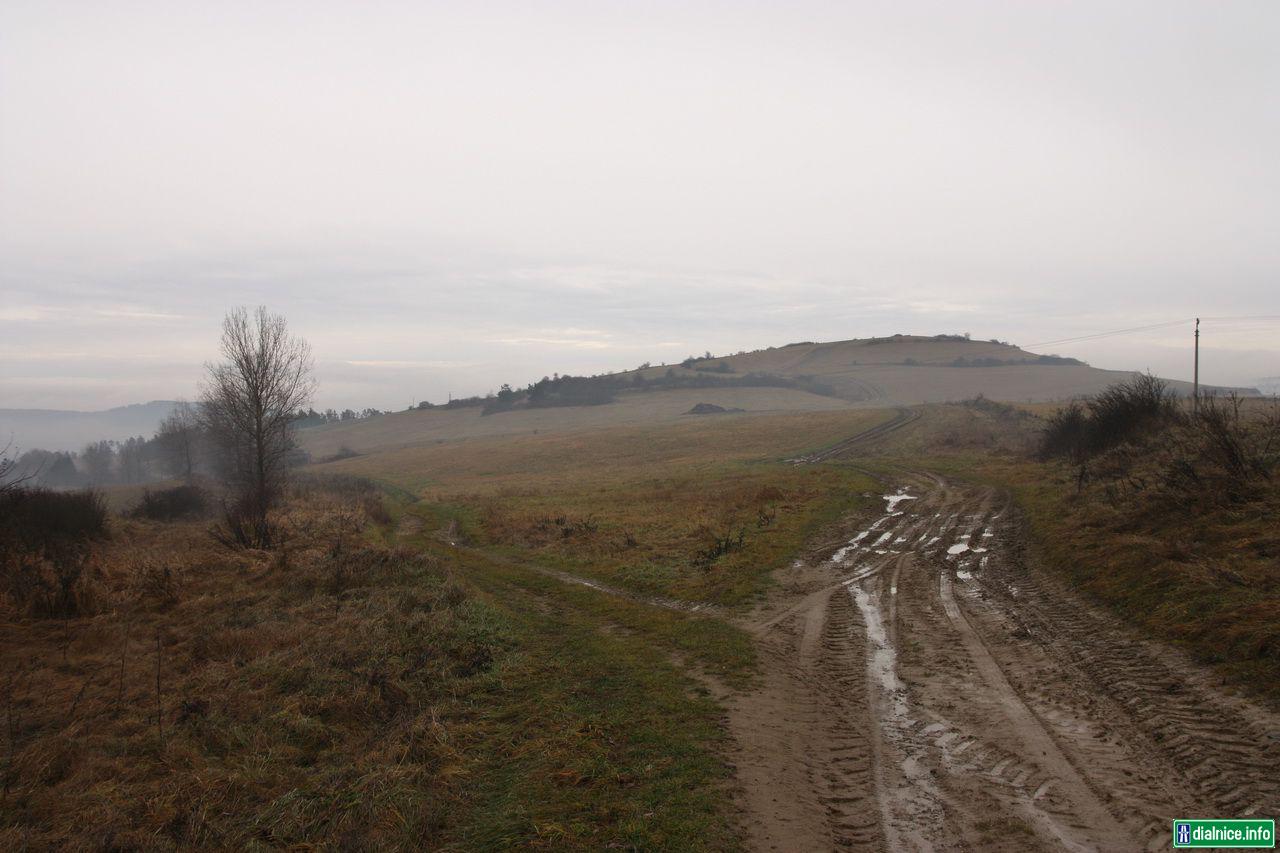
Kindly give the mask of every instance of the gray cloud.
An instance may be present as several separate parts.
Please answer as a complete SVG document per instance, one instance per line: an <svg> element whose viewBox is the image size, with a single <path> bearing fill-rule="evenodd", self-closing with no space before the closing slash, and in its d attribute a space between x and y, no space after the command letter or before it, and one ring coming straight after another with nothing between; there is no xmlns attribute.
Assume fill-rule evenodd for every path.
<svg viewBox="0 0 1280 853"><path fill-rule="evenodd" d="M1280 11L1273 3L651 4L642 9L594 4L158 3L68 5L8 2L0 14L0 406L93 407L193 394L202 362L213 356L219 317L230 305L263 303L285 313L320 356L321 404L390 406L531 380L553 371L596 371L801 340L958 331L1028 343L1184 317L1273 314L1280 263L1280 106L1273 81L1280 78ZM1274 324L1205 323L1205 380L1237 384L1280 372ZM1145 367L1186 377L1185 328L1056 348L1110 367Z"/></svg>

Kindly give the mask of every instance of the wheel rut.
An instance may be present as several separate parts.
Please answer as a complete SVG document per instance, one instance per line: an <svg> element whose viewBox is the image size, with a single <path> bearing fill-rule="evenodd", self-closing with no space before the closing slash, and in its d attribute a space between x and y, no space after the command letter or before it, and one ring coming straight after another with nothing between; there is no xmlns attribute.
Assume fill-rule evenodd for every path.
<svg viewBox="0 0 1280 853"><path fill-rule="evenodd" d="M1016 511L1003 494L924 473L905 475L885 496L885 511L870 519L848 518L843 543L786 570L789 595L776 597L742 622L766 653L761 690L736 696L729 726L740 745L744 733L776 799L780 787L798 786L784 797L809 809L789 823L748 814L748 844L754 849L793 850L827 849L892 850L997 849L1129 850L1167 848L1172 817L1206 813L1222 817L1273 816L1280 808L1279 744L1265 736L1280 724L1267 710L1220 695L1195 667L1128 635L1122 627L1028 565ZM780 738L768 749L740 725L757 701L770 710ZM788 836L783 827L807 820L806 836Z"/></svg>

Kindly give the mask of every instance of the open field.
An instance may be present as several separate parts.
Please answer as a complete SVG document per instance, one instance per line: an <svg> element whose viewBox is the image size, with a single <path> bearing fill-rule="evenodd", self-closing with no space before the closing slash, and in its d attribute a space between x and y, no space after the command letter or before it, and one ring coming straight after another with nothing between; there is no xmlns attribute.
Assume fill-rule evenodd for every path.
<svg viewBox="0 0 1280 853"><path fill-rule="evenodd" d="M623 395L617 403L595 406L522 410L483 416L479 407L420 410L388 414L365 420L337 423L304 430L300 436L303 446L316 460L331 456L344 446L361 454L464 440L599 429L620 426L678 424L700 418L685 413L698 403L707 402L727 408L738 408L752 413L838 411L852 408L848 401L787 388L706 388Z"/></svg>
<svg viewBox="0 0 1280 853"><path fill-rule="evenodd" d="M783 460L825 445L886 419L887 412L863 410L771 415L727 415L685 419L670 425L623 427L408 448L340 461L320 468L375 478L422 497L439 517L455 520L461 537L529 559L644 592L723 604L739 604L763 589L773 568L784 564L816 526L857 501L872 483L848 469L795 466ZM732 540L728 552L701 565L697 555L724 538Z"/></svg>
<svg viewBox="0 0 1280 853"><path fill-rule="evenodd" d="M8 846L265 848L291 845L415 849L1135 849L1164 846L1173 814L1269 815L1280 808L1274 773L1280 717L1273 489L1254 502L1186 517L1110 500L1101 484L1077 491L1071 468L1031 457L1050 406L977 401L894 410L857 407L684 416L676 411L702 390L630 397L664 403L666 415L616 422L605 407L501 413L427 412L341 425L344 442L370 432L363 455L314 466L288 509L289 547L275 554L227 551L206 535L207 520L166 523L114 519L84 588L84 611L50 620L9 607L1 624L8 727L0 839ZM729 403L802 392L734 388ZM505 417L523 432L474 435ZM423 441L422 424L455 424Z"/></svg>
<svg viewBox="0 0 1280 853"><path fill-rule="evenodd" d="M652 616L636 605L612 601L597 613L589 589L567 598L556 584L410 534L398 548L396 530L362 519L359 506L313 494L291 510L298 537L279 555L229 553L206 536L203 523L114 522L91 579L84 612L63 619L33 620L10 608L1 622L5 728L0 844L7 849L261 849L320 843L353 849L685 847L728 848L733 840L715 706L657 647L683 645L730 682L744 678L751 660L731 630L677 613Z"/></svg>

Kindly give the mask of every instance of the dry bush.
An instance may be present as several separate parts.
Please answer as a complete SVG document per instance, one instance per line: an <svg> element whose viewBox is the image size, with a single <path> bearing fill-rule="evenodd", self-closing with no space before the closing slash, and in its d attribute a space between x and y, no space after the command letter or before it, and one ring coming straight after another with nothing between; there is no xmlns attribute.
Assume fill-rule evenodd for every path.
<svg viewBox="0 0 1280 853"><path fill-rule="evenodd" d="M1169 502L1182 505L1221 506L1245 503L1261 498L1275 483L1275 476L1280 464L1280 405L1273 403L1264 411L1250 414L1243 412L1241 398L1232 395L1226 398L1208 397L1201 400L1196 413L1166 435L1153 449L1160 490Z"/></svg>
<svg viewBox="0 0 1280 853"><path fill-rule="evenodd" d="M378 524L388 524L392 520L384 502L383 488L370 479L349 474L335 473L311 473L298 476L292 484L291 495L292 500L314 503L320 500L335 500L348 505L359 507L367 519Z"/></svg>
<svg viewBox="0 0 1280 853"><path fill-rule="evenodd" d="M149 489L145 490L139 504L129 514L135 518L163 521L172 521L184 518L194 518L203 516L208 510L210 501L208 493L195 485L182 485L153 491Z"/></svg>
<svg viewBox="0 0 1280 853"><path fill-rule="evenodd" d="M92 543L107 533L107 512L101 497L93 492L58 493L42 489L17 488L0 493L0 585L10 606L19 613L36 618L67 617L92 613L96 596L88 574L93 565Z"/></svg>
<svg viewBox="0 0 1280 853"><path fill-rule="evenodd" d="M94 608L95 592L86 575L93 565L91 552L86 546L65 544L33 551L21 550L8 552L0 557L0 571L3 575L4 589L12 606L19 612L35 618L62 618L92 614Z"/></svg>
<svg viewBox="0 0 1280 853"><path fill-rule="evenodd" d="M32 551L74 543L79 543L105 536L108 531L108 511L101 495L93 491L59 492L41 488L17 488L0 493L0 544L10 548Z"/></svg>
<svg viewBox="0 0 1280 853"><path fill-rule="evenodd" d="M215 540L229 548L258 549L279 544L277 531L268 508L261 506L261 502L255 495L247 495L230 502L224 502L222 509L222 522L209 530Z"/></svg>
<svg viewBox="0 0 1280 853"><path fill-rule="evenodd" d="M1086 460L1131 442L1141 442L1144 438L1179 422L1182 417L1175 398L1165 382L1149 374L1141 374L1128 382L1115 384L1082 404L1074 402L1050 417L1041 441L1040 454L1043 459L1064 458L1083 465Z"/></svg>
<svg viewBox="0 0 1280 853"><path fill-rule="evenodd" d="M1197 412L1166 420L1150 422L1147 433L1134 434L1102 453L1089 454L1078 460L1077 488L1082 491L1087 483L1093 483L1113 506L1125 506L1134 512L1145 512L1154 507L1182 513L1265 501L1274 490L1280 459L1280 405L1273 402L1247 410L1240 397L1209 397L1202 398Z"/></svg>

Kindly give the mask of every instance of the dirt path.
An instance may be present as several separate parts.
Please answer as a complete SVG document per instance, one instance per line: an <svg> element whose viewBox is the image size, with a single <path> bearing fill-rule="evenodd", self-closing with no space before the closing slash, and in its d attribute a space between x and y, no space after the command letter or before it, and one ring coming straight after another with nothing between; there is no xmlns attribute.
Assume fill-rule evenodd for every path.
<svg viewBox="0 0 1280 853"><path fill-rule="evenodd" d="M904 427L918 419L920 415L916 409L900 406L895 409L895 416L884 422L876 425L820 451L787 460L796 465L816 463L847 454L853 448L878 440Z"/></svg>
<svg viewBox="0 0 1280 853"><path fill-rule="evenodd" d="M746 621L762 649L763 673L759 690L727 698L741 798L752 848L765 850L882 849L1128 850L1168 848L1170 820L1176 816L1275 816L1280 810L1280 717L1216 691L1202 671L1157 646L1137 642L1118 624L1027 567L1012 510L992 489L962 487L932 475L913 475L887 495L884 513L859 525L851 518L840 535L785 571L778 595Z"/></svg>

